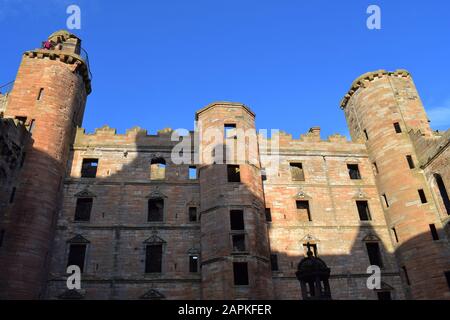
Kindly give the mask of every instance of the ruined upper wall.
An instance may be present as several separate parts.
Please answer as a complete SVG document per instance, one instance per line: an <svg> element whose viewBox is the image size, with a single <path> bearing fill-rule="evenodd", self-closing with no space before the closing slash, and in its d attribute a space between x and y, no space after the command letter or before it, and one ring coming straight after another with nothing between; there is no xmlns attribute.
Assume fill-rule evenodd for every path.
<svg viewBox="0 0 450 320"><path fill-rule="evenodd" d="M446 149L449 149L450 141L450 129L445 132L435 132L434 136L430 137L423 135L421 131L410 131L409 134L414 145L416 152L417 156L421 166L427 166L429 162L442 155Z"/></svg>
<svg viewBox="0 0 450 320"><path fill-rule="evenodd" d="M344 154L367 155L365 144L356 142L350 141L344 136L339 134L330 135L325 141L320 136L320 127L312 127L307 134L302 134L299 139L294 139L292 135L281 131L277 134L273 134L271 138L267 138L259 134L259 145L261 154L269 154L274 153L273 148L277 139L279 139L279 147L280 153L311 152L311 153L320 152L325 155L330 154Z"/></svg>
<svg viewBox="0 0 450 320"><path fill-rule="evenodd" d="M137 127L132 128L127 130L125 134L117 134L117 130L108 126L104 126L101 128L96 129L94 133L90 134L85 132L84 128L78 128L77 131L74 144L74 148L101 147L108 147L121 148L121 147L133 149L133 148L152 147L170 148L178 143L180 141L171 141L173 135L177 136L171 128L167 128L159 131L156 135L149 135L147 130Z"/></svg>

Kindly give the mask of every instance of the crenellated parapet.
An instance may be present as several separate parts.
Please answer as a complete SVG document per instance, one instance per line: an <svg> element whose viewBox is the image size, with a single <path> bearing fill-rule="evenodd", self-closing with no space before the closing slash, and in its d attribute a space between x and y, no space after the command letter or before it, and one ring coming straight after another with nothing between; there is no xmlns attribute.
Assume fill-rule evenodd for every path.
<svg viewBox="0 0 450 320"><path fill-rule="evenodd" d="M258 137L261 154L268 154L273 153L268 149L273 149L277 142L280 150L289 152L300 151L304 152L306 151L337 152L357 154L367 154L365 144L348 140L347 137L337 133L329 136L325 139L322 139L320 135L320 127L313 127L306 134L301 134L299 139L295 139L291 134L282 131L272 134L272 138L268 138L261 134Z"/></svg>
<svg viewBox="0 0 450 320"><path fill-rule="evenodd" d="M76 148L91 147L119 147L124 146L131 147L129 146L143 147L147 146L172 147L181 141L181 137L178 141L175 139L176 135L175 131L170 128L166 128L157 131L157 134L148 134L148 131L138 126L126 130L125 134L118 134L116 129L106 125L102 127L95 129L94 133L86 133L84 128L78 128L76 134L74 146ZM194 137L193 132L190 132L191 137ZM172 141L172 137L176 140L177 141Z"/></svg>
<svg viewBox="0 0 450 320"><path fill-rule="evenodd" d="M340 104L341 108L344 109L351 98L356 92L360 88L365 88L369 82L371 82L376 79L381 78L385 76L391 76L403 78L408 78L412 75L406 70L400 69L393 72L391 72L384 70L380 70L366 73L356 79L352 84L350 89L346 95L345 95Z"/></svg>

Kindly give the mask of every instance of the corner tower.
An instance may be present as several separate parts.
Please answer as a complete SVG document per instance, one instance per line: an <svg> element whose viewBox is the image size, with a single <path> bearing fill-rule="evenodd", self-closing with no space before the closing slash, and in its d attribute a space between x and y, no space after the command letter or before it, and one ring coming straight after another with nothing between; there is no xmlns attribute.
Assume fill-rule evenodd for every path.
<svg viewBox="0 0 450 320"><path fill-rule="evenodd" d="M60 193L65 175L69 152L77 127L81 125L87 96L92 91L87 60L82 52L80 39L66 31L60 31L51 35L41 49L32 50L24 53L13 88L10 94L5 117L15 118L24 123L32 134L34 145L27 151L23 163L21 178L16 184L13 195L5 214L6 227L3 246L0 251L0 264L2 268L0 275L0 299L36 299L43 296L52 239L60 202Z"/></svg>
<svg viewBox="0 0 450 320"><path fill-rule="evenodd" d="M211 104L196 113L200 137L199 141L200 165L201 233L202 287L202 299L271 299L272 291L269 244L264 212L265 205L254 121L255 115L248 107L237 103L220 102Z"/></svg>
<svg viewBox="0 0 450 320"><path fill-rule="evenodd" d="M450 252L446 241L433 241L430 231L430 225L435 225L438 229L442 229L442 221L422 170L419 167L413 143L409 134L410 130L419 131L425 136L432 135L426 114L410 74L403 70L388 72L383 70L364 74L354 82L350 91L343 99L341 106L345 113L353 141L365 141L366 145L376 176L376 181L387 222L391 230L396 255L408 299L441 299L450 298L445 272L450 270Z"/></svg>

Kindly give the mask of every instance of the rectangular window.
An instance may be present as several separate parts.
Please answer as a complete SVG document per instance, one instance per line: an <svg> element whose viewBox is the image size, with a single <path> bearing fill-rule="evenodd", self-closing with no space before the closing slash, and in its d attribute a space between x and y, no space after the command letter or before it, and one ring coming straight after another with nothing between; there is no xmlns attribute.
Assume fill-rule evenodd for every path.
<svg viewBox="0 0 450 320"><path fill-rule="evenodd" d="M390 207L386 194L383 194L382 196L384 200L386 208L389 208Z"/></svg>
<svg viewBox="0 0 450 320"><path fill-rule="evenodd" d="M297 213L299 214L301 222L302 221L312 221L310 210L309 201L296 201Z"/></svg>
<svg viewBox="0 0 450 320"><path fill-rule="evenodd" d="M82 244L71 244L69 250L69 254L67 266L75 265L79 267L82 273L84 271L85 257L86 249L86 245Z"/></svg>
<svg viewBox="0 0 450 320"><path fill-rule="evenodd" d="M266 181L267 179L267 173L265 168L262 168L261 171L261 175L262 181Z"/></svg>
<svg viewBox="0 0 450 320"><path fill-rule="evenodd" d="M359 180L361 179L361 175L360 173L358 164L347 164L348 171L349 173L350 179L355 180Z"/></svg>
<svg viewBox="0 0 450 320"><path fill-rule="evenodd" d="M162 245L147 245L146 250L145 272L146 273L161 273L162 271Z"/></svg>
<svg viewBox="0 0 450 320"><path fill-rule="evenodd" d="M228 182L241 182L240 175L240 166L238 165L227 165L227 168Z"/></svg>
<svg viewBox="0 0 450 320"><path fill-rule="evenodd" d="M391 294L390 291L383 291L381 292L377 292L377 294L378 300L383 301L388 301L392 300Z"/></svg>
<svg viewBox="0 0 450 320"><path fill-rule="evenodd" d="M5 230L0 230L0 247L4 246L3 245L4 238L5 232Z"/></svg>
<svg viewBox="0 0 450 320"><path fill-rule="evenodd" d="M40 101L42 99L44 91L44 88L40 88L39 92L38 93L37 100Z"/></svg>
<svg viewBox="0 0 450 320"><path fill-rule="evenodd" d="M366 129L364 129L364 133L366 140L370 140L369 139L368 133Z"/></svg>
<svg viewBox="0 0 450 320"><path fill-rule="evenodd" d="M359 215L361 221L369 221L371 220L370 209L369 211L368 201L356 201L358 211Z"/></svg>
<svg viewBox="0 0 450 320"><path fill-rule="evenodd" d="M149 199L148 202L148 222L159 222L163 221L164 207L164 200L162 199Z"/></svg>
<svg viewBox="0 0 450 320"><path fill-rule="evenodd" d="M311 251L312 252L314 257L318 257L318 251L317 244L309 244ZM304 254L306 258L308 255L308 244L303 244L304 250Z"/></svg>
<svg viewBox="0 0 450 320"><path fill-rule="evenodd" d="M197 256L189 256L189 272L192 273L197 273L198 271L198 263L199 257Z"/></svg>
<svg viewBox="0 0 450 320"><path fill-rule="evenodd" d="M150 171L150 180L156 181L165 179L166 171L166 161L162 158L156 158L151 160Z"/></svg>
<svg viewBox="0 0 450 320"><path fill-rule="evenodd" d="M271 209L269 208L265 208L265 212L266 222L272 222Z"/></svg>
<svg viewBox="0 0 450 320"><path fill-rule="evenodd" d="M397 228L393 228L391 229L395 239L396 243L399 243L399 240L398 235L396 229Z"/></svg>
<svg viewBox="0 0 450 320"><path fill-rule="evenodd" d="M99 160L97 159L83 159L82 166L81 178L95 178L97 173L98 164Z"/></svg>
<svg viewBox="0 0 450 320"><path fill-rule="evenodd" d="M20 166L22 168L25 162L26 156L26 152L23 152L21 159Z"/></svg>
<svg viewBox="0 0 450 320"><path fill-rule="evenodd" d="M234 262L233 265L234 281L234 285L239 286L244 286L249 284L248 273L248 264L246 263L238 262Z"/></svg>
<svg viewBox="0 0 450 320"><path fill-rule="evenodd" d="M439 239L439 235L436 228L435 224L431 224L429 225L431 234L434 241L440 240Z"/></svg>
<svg viewBox="0 0 450 320"><path fill-rule="evenodd" d="M233 251L234 252L245 252L246 250L245 238L245 234L239 234L235 235L232 235Z"/></svg>
<svg viewBox="0 0 450 320"><path fill-rule="evenodd" d="M369 258L371 265L375 265L380 267L381 269L383 266L381 256L380 248L378 243L376 242L369 242L365 244L367 245L366 246Z"/></svg>
<svg viewBox="0 0 450 320"><path fill-rule="evenodd" d="M225 124L224 127L224 135L225 139L233 139L237 138L236 125L237 124Z"/></svg>
<svg viewBox="0 0 450 320"><path fill-rule="evenodd" d="M448 271L444 273L447 281L448 286L450 289L450 271Z"/></svg>
<svg viewBox="0 0 450 320"><path fill-rule="evenodd" d="M393 124L395 129L395 132L398 133L402 133L402 129L401 128L400 123L397 122Z"/></svg>
<svg viewBox="0 0 450 320"><path fill-rule="evenodd" d="M75 221L85 222L90 221L90 217L93 203L93 199L91 198L81 198L77 199L74 222Z"/></svg>
<svg viewBox="0 0 450 320"><path fill-rule="evenodd" d="M403 266L402 268L404 277L406 282L408 286L411 285L410 279L408 273L406 266Z"/></svg>
<svg viewBox="0 0 450 320"><path fill-rule="evenodd" d="M303 167L302 163L290 163L290 168L292 181L305 181L305 179Z"/></svg>
<svg viewBox="0 0 450 320"><path fill-rule="evenodd" d="M410 169L415 169L415 164L411 155L408 155L406 156L408 164Z"/></svg>
<svg viewBox="0 0 450 320"><path fill-rule="evenodd" d="M27 117L23 116L16 116L15 118L19 123L20 124L25 126L27 122Z"/></svg>
<svg viewBox="0 0 450 320"><path fill-rule="evenodd" d="M278 256L275 254L271 254L270 258L271 266L271 270L273 271L277 271L279 270L278 261Z"/></svg>
<svg viewBox="0 0 450 320"><path fill-rule="evenodd" d="M419 189L418 191L421 202L423 204L427 203L427 199L425 193L423 189Z"/></svg>
<svg viewBox="0 0 450 320"><path fill-rule="evenodd" d="M196 222L197 220L197 208L195 207L189 207L189 221L192 222Z"/></svg>
<svg viewBox="0 0 450 320"><path fill-rule="evenodd" d="M244 218L244 214L242 210L231 210L230 213L230 222L231 230L236 231L241 231L245 230Z"/></svg>
<svg viewBox="0 0 450 320"><path fill-rule="evenodd" d="M190 166L189 169L189 179L192 180L197 180L197 167L195 166Z"/></svg>
<svg viewBox="0 0 450 320"><path fill-rule="evenodd" d="M13 187L10 197L10 201L8 201L12 204L14 202L16 191L16 187Z"/></svg>

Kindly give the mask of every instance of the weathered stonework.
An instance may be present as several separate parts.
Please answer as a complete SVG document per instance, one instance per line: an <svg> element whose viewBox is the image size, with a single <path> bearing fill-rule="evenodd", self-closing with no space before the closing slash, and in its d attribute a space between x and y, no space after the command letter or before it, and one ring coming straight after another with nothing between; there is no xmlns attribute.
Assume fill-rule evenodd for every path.
<svg viewBox="0 0 450 320"><path fill-rule="evenodd" d="M305 256L305 244L312 244L331 270L330 282L332 299L377 299L378 292L389 292L393 299L450 299L450 293L444 273L450 271L450 252L447 232L449 218L442 193L436 184L436 173L440 176L450 191L449 148L450 131L439 134L433 133L410 74L406 71L368 73L357 79L341 104L348 121L352 142L337 133L323 140L316 126L297 140L283 131L268 138L256 134L254 112L241 103L215 102L201 109L195 114L198 130L190 137L189 158L196 159L197 177L189 177L190 163L173 163L172 152L179 141L172 141L173 130L165 128L153 136L137 126L120 135L108 125L89 134L80 128L86 97L91 90L88 68L79 54L80 40L64 31L49 37L58 44L53 50L36 50L25 53L5 114L8 118L25 117L35 120L33 131L34 144L17 181L17 200L12 204L0 202L14 219L8 220L4 242L0 250L0 265L6 266L0 277L0 298L87 299L301 299L300 285L295 275L297 265ZM198 137L215 128L222 134L225 126L231 124L258 138L258 144L246 143L243 152L248 156L246 160L228 159L225 164L216 160L219 152L232 153L235 142L233 135L216 145ZM66 285L68 259L70 244L86 244L81 291L68 291ZM378 243L382 264L382 288L377 291L367 289L368 244ZM155 244L162 246L161 272L146 273L146 246ZM77 201L86 198L93 200L89 220L75 221ZM233 263L247 263L248 285L235 285ZM149 221L148 202L153 199L163 202L162 221ZM230 217L232 209L242 212L245 229L232 231ZM97 159L95 178L82 177L83 162L87 159ZM238 166L240 182L228 182L228 165ZM367 203L371 218L362 219L356 201ZM232 241L234 235L244 236L245 250L236 250ZM199 257L198 271L190 270L189 260L191 256ZM436 226L440 239L433 242L429 228L430 223ZM301 179L294 179L292 164L301 164ZM359 177L351 179L348 165L357 166ZM423 189L428 203L420 203L418 189ZM415 168L408 167L407 154L415 161ZM155 159L166 166L151 169ZM190 208L195 208L197 219L191 220ZM309 205L309 215L298 202ZM402 132L393 130L396 122ZM43 96L35 100L42 87ZM280 164L271 168L270 162Z"/></svg>

